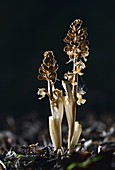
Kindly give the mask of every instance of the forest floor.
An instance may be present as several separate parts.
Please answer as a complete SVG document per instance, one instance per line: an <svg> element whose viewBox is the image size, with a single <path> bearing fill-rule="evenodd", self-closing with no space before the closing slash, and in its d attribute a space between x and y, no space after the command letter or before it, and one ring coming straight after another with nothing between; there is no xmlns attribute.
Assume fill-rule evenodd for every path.
<svg viewBox="0 0 115 170"><path fill-rule="evenodd" d="M114 113L103 114L98 118L93 115L89 115L80 122L83 126L83 131L78 144L73 152L70 156L67 151L67 134L68 130L66 125L63 125L63 154L61 155L55 153L51 144L48 132L48 127L43 125L46 124L39 120L37 112L31 114L18 117L8 116L1 117L0 124L0 170L114 170L115 168L115 117Z"/></svg>

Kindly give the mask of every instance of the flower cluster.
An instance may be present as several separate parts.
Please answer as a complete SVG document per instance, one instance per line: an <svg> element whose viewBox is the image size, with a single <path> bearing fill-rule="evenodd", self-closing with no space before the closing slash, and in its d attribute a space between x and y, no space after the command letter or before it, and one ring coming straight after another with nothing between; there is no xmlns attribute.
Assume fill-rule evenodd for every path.
<svg viewBox="0 0 115 170"><path fill-rule="evenodd" d="M39 73L40 75L38 77L39 80L47 80L47 81L49 80L53 82L54 83L55 83L57 78L57 74L56 72L58 68L58 66L55 59L54 55L52 51L46 51L44 54L43 64L41 64L41 67L39 69Z"/></svg>
<svg viewBox="0 0 115 170"><path fill-rule="evenodd" d="M68 32L66 38L65 36L64 43L65 41L68 45L64 48L64 50L67 54L68 55L69 55L70 60L74 59L75 58L83 58L85 62L87 60L86 58L89 54L89 48L88 46L89 42L87 40L87 29L85 28L81 28L82 22L80 19L76 19L70 26L70 28Z"/></svg>
<svg viewBox="0 0 115 170"><path fill-rule="evenodd" d="M70 28L67 34L67 35L64 40L67 44L64 49L64 50L67 54L69 57L69 62L73 61L73 68L72 72L65 73L64 78L68 80L73 87L73 89L77 88L76 89L76 91L74 89L73 91L74 94L73 94L76 99L76 97L78 98L77 103L79 105L84 104L86 100L84 99L82 99L82 95L86 94L85 93L81 93L81 91L79 91L78 84L78 76L82 76L84 73L82 71L86 66L84 62L88 61L86 57L89 55L89 49L88 45L89 43L87 39L87 34L88 36L87 29L85 28L81 28L82 24L82 21L80 19L76 19L70 26Z"/></svg>

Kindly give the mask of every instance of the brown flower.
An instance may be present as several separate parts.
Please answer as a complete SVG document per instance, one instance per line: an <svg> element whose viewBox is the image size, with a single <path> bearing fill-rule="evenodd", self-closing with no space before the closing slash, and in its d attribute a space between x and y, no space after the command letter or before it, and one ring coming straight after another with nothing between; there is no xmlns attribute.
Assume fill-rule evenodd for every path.
<svg viewBox="0 0 115 170"><path fill-rule="evenodd" d="M78 97L77 104L79 105L84 104L86 101L87 100L82 98L82 94L78 93L77 94L77 99Z"/></svg>
<svg viewBox="0 0 115 170"><path fill-rule="evenodd" d="M82 75L85 74L81 72L84 68L85 70L86 65L85 67L84 61L83 63L80 59L80 61L75 63L76 67L75 66L76 70L73 70L73 73L77 73L78 75Z"/></svg>
<svg viewBox="0 0 115 170"><path fill-rule="evenodd" d="M37 98L40 99L40 100L46 96L47 94L48 96L48 91L44 88L38 88L38 92L36 93L41 97Z"/></svg>

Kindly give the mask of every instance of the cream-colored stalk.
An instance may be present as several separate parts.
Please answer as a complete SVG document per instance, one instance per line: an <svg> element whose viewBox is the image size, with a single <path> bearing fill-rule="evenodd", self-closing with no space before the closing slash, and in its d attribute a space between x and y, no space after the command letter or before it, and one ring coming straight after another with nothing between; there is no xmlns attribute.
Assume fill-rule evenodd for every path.
<svg viewBox="0 0 115 170"><path fill-rule="evenodd" d="M63 105L63 98L62 91L58 90L59 89L54 89L53 85L49 82L48 85L48 90L51 97L50 99L49 97L51 111L52 115L53 116L49 116L49 129L50 135L54 148L54 150L57 150L61 148L62 146L62 132L61 127L63 116L63 110L64 112Z"/></svg>
<svg viewBox="0 0 115 170"><path fill-rule="evenodd" d="M82 126L78 123L80 122L75 121L74 126L74 132L72 138L70 147L69 151L70 153L74 151L75 147L78 143L78 141L82 132Z"/></svg>
<svg viewBox="0 0 115 170"><path fill-rule="evenodd" d="M81 125L77 122L75 121L76 115L75 116L76 112L75 113L76 105L76 101L72 93L71 87L70 86L68 82L66 81L62 81L62 84L65 91L66 95L64 98L64 104L67 120L69 129L68 136L68 150L70 154L74 149L76 144L77 144L82 131Z"/></svg>
<svg viewBox="0 0 115 170"><path fill-rule="evenodd" d="M63 101L61 97L59 97L57 103L58 101L58 107L54 108L56 107L54 106L50 103L50 105L52 109L51 108L52 112L52 116L49 116L49 129L50 135L54 148L54 150L60 149L62 146L62 137L61 126L63 115Z"/></svg>

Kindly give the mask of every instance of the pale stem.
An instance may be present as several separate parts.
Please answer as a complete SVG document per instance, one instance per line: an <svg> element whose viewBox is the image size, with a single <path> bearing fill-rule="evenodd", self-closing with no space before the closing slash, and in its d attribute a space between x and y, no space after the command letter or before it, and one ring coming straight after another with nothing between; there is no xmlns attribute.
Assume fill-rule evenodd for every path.
<svg viewBox="0 0 115 170"><path fill-rule="evenodd" d="M74 86L73 84L72 87L72 92L74 96L75 100L76 100L77 93L78 81L78 74L76 73L74 73L73 78L73 82L75 82ZM76 70L77 70L76 62L79 60L76 58L74 58L73 63L73 71Z"/></svg>
<svg viewBox="0 0 115 170"><path fill-rule="evenodd" d="M73 117L73 121L71 123L71 127L69 133L69 139L68 142L69 140L68 145L70 148L70 144L73 136L74 130L75 123L74 125L76 118L76 98L77 94L78 82L78 75L79 74L75 73L74 72L73 77L72 92L74 100L72 108L72 112L73 116L71 117ZM74 64L78 61L76 60L78 59L74 58L73 63L73 71L77 69L75 68L78 67ZM75 81L75 85L74 83Z"/></svg>
<svg viewBox="0 0 115 170"><path fill-rule="evenodd" d="M74 97L75 102L73 108L73 117L75 122L76 118L76 99L78 88L78 75L79 74L75 73L73 75L73 82L74 82L76 83L72 85L72 93ZM77 69L76 67L77 67L75 63L76 63L78 59L74 58L73 63L73 71Z"/></svg>
<svg viewBox="0 0 115 170"><path fill-rule="evenodd" d="M48 89L49 97L50 107L52 115L53 117L53 110L51 102L52 102L53 96L54 85L49 79L48 81Z"/></svg>
<svg viewBox="0 0 115 170"><path fill-rule="evenodd" d="M52 84L50 80L48 80L48 90L49 96L49 100L52 100L53 96L53 93L51 92L53 91L52 87L53 89Z"/></svg>
<svg viewBox="0 0 115 170"><path fill-rule="evenodd" d="M54 85L52 82L53 81L48 80L48 88L49 98L51 113L53 115L49 117L49 130L51 139L55 150L59 149L60 147L61 149L62 143L61 128L61 124L60 119L61 121L60 116L57 120L55 113L56 115L54 108L52 104L53 97Z"/></svg>

